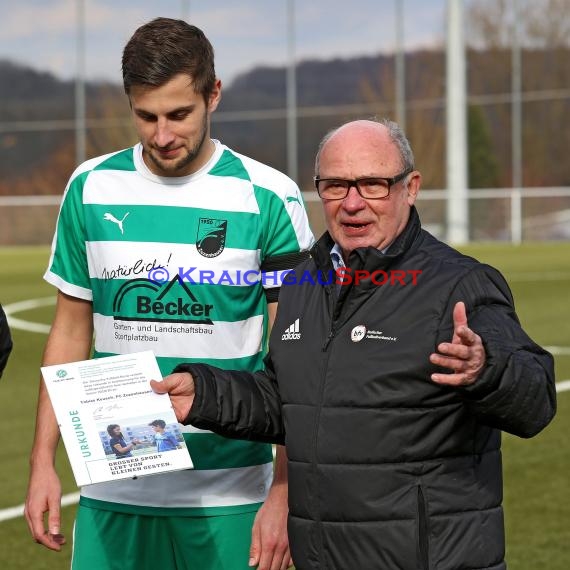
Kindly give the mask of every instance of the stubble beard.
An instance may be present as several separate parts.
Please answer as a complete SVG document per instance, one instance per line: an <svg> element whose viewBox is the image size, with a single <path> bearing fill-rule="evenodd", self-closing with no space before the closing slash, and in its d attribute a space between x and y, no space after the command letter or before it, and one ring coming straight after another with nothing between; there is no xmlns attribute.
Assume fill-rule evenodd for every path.
<svg viewBox="0 0 570 570"><path fill-rule="evenodd" d="M154 154L152 150L147 153L152 162L156 165L159 170L172 176L178 175L176 173L183 171L195 160L201 151L205 143L208 129L208 119L207 114L205 114L196 144L189 149L186 149L186 154L175 162L169 161L163 161Z"/></svg>

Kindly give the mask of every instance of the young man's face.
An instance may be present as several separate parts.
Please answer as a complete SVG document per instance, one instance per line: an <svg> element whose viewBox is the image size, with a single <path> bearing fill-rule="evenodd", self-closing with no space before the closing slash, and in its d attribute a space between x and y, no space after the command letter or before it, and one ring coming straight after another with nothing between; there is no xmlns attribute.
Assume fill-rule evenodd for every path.
<svg viewBox="0 0 570 570"><path fill-rule="evenodd" d="M156 175L169 177L189 175L198 170L207 162L212 153L210 138L210 114L217 108L221 95L221 84L218 80L206 103L202 95L195 92L191 78L185 74L179 74L161 87L132 86L129 97L136 129L143 148L143 158L148 168Z"/></svg>

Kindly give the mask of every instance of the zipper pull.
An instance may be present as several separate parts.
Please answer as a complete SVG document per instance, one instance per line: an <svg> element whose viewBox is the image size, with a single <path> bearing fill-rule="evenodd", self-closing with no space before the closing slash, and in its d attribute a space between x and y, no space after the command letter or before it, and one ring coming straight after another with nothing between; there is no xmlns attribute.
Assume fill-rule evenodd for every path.
<svg viewBox="0 0 570 570"><path fill-rule="evenodd" d="M331 327L331 329L326 340L322 348L322 350L324 353L327 349L335 334L335 332Z"/></svg>

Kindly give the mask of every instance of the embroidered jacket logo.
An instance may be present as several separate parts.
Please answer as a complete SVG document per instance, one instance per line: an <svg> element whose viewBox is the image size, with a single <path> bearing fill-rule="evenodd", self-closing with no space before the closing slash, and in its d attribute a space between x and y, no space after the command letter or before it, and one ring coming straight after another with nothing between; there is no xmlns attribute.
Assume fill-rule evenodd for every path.
<svg viewBox="0 0 570 570"><path fill-rule="evenodd" d="M301 334L299 330L299 318L297 318L285 331L281 338L283 341L288 340L298 340L301 338Z"/></svg>
<svg viewBox="0 0 570 570"><path fill-rule="evenodd" d="M359 342L363 339L365 338L367 331L366 327L363 325L359 325L354 327L351 331L351 340L354 342Z"/></svg>

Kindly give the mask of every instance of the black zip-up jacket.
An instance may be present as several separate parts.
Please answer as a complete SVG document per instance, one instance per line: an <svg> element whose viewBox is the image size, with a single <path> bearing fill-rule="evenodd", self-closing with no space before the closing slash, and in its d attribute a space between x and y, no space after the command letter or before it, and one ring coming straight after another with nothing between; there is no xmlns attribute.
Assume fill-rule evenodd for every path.
<svg viewBox="0 0 570 570"><path fill-rule="evenodd" d="M8 358L12 349L12 341L10 331L8 326L7 319L4 313L2 306L0 304L0 378L7 363Z"/></svg>
<svg viewBox="0 0 570 570"><path fill-rule="evenodd" d="M429 570L505 569L500 429L522 437L532 437L548 424L556 411L553 358L526 335L517 319L510 290L499 272L453 250L422 229L414 208L407 226L385 255L373 248L356 249L350 256L347 272L367 271L375 276L355 286L343 285L337 299L334 284L324 284L332 270L330 252L333 242L326 233L312 249L312 258L295 269L295 285L282 285L265 373L228 372L198 364L178 369L191 371L196 381L196 398L186 422L233 437L285 443L289 462L289 539L296 569L373 570ZM445 387L429 381L435 369L428 358L440 342L452 340L452 310L458 300L466 303L469 326L484 340L487 364L475 384L463 388Z"/></svg>

